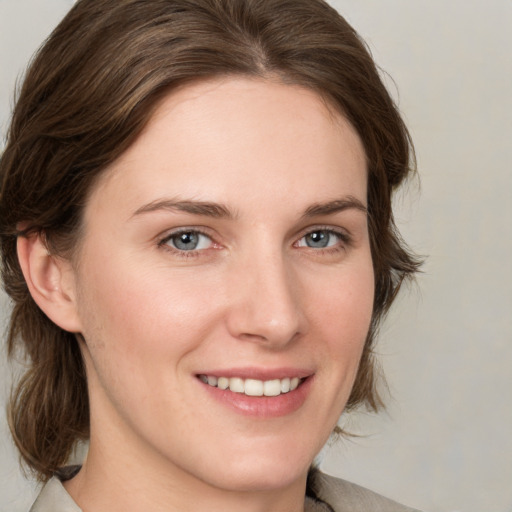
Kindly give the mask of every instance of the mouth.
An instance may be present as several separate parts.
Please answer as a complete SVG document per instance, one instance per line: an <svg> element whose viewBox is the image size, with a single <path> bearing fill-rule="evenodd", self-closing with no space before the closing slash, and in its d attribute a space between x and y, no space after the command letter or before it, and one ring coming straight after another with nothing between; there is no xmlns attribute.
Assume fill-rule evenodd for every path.
<svg viewBox="0 0 512 512"><path fill-rule="evenodd" d="M201 374L197 377L204 383L211 387L229 391L251 397L276 397L290 392L296 390L306 378L294 377L287 377L268 380L261 380L248 378L220 376L220 377L209 375Z"/></svg>
<svg viewBox="0 0 512 512"><path fill-rule="evenodd" d="M244 368L234 368L205 371L195 375L197 381L208 395L215 401L243 415L264 420L289 415L302 408L310 395L315 379L315 372L309 369L302 369L286 367L270 369L266 368L246 367Z"/></svg>

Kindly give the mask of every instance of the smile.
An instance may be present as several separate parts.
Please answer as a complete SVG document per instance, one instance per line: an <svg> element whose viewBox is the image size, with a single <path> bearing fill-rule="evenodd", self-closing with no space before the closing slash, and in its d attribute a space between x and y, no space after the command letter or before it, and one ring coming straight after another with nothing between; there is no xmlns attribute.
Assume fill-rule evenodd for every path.
<svg viewBox="0 0 512 512"><path fill-rule="evenodd" d="M255 379L245 379L237 377L219 377L201 374L198 378L207 385L224 390L228 389L233 392L256 397L260 396L273 397L290 392L295 390L303 380L298 377L268 380L264 381Z"/></svg>

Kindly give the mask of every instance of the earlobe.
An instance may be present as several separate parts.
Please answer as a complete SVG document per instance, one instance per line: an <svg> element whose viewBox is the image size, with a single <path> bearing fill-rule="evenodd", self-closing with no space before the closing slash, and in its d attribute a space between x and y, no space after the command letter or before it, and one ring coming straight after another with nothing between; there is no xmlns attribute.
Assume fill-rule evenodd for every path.
<svg viewBox="0 0 512 512"><path fill-rule="evenodd" d="M71 263L67 260L50 254L41 234L32 234L27 236L19 236L17 242L18 259L31 295L34 300L41 309L56 325L69 332L81 332L81 325L77 310L76 297L75 277Z"/></svg>

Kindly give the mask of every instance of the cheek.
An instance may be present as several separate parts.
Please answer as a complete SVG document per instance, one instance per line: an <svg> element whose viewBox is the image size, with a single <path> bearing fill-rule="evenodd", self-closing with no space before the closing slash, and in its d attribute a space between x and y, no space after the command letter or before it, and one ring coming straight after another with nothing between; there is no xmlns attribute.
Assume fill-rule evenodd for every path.
<svg viewBox="0 0 512 512"><path fill-rule="evenodd" d="M309 282L309 289L313 291L310 297L310 307L315 311L312 315L320 324L322 328L330 333L328 338L333 341L340 338L358 344L365 338L371 321L374 297L374 275L370 257L368 257L343 271L337 272L324 276L322 281Z"/></svg>
<svg viewBox="0 0 512 512"><path fill-rule="evenodd" d="M101 349L110 354L113 359L137 365L137 371L141 371L143 361L169 363L171 359L196 347L208 332L215 314L215 302L208 291L212 286L206 280L191 279L190 273L169 272L169 269L141 264L112 257L117 264L95 264L93 258L89 259L87 267L83 269L83 286L78 308L84 327L84 335L90 344L91 351Z"/></svg>
<svg viewBox="0 0 512 512"><path fill-rule="evenodd" d="M344 403L348 396L355 379L361 356L368 333L372 316L374 296L374 275L370 256L357 263L352 269L324 283L323 293L317 287L317 293L312 298L311 308L314 312L309 316L314 319L314 329L324 339L324 344L317 343L317 350L324 350L325 354L321 359L324 369L330 374L333 385L337 386L339 391L337 400Z"/></svg>

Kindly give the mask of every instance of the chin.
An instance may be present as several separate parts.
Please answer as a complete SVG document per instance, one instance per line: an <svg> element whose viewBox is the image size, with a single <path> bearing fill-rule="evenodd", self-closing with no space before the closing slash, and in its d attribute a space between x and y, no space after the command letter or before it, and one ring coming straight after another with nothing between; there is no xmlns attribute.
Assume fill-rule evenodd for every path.
<svg viewBox="0 0 512 512"><path fill-rule="evenodd" d="M215 487L234 492L270 492L283 489L294 485L299 481L304 480L305 483L309 466L302 468L286 467L276 468L275 466L272 468L256 468L249 468L245 471L234 474L231 472L223 477L216 478L216 482L212 482Z"/></svg>
<svg viewBox="0 0 512 512"><path fill-rule="evenodd" d="M234 456L223 460L220 468L216 467L209 479L213 486L236 492L272 491L289 487L300 481L306 481L307 474L313 458L305 455L299 457L296 451L294 454L270 453L266 456L260 452L255 456L241 455L233 460Z"/></svg>

